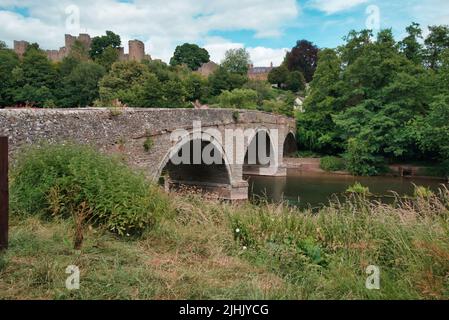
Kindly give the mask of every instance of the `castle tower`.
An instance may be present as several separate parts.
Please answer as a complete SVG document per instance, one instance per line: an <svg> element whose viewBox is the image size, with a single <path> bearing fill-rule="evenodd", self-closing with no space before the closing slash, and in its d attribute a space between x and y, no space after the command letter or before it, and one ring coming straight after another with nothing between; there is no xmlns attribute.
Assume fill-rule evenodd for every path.
<svg viewBox="0 0 449 320"><path fill-rule="evenodd" d="M76 37L69 34L65 34L65 42L66 54L70 54L69 53L77 38Z"/></svg>
<svg viewBox="0 0 449 320"><path fill-rule="evenodd" d="M29 45L30 44L26 41L16 41L15 39L14 44L14 51L19 57L23 57L24 54L26 50Z"/></svg>
<svg viewBox="0 0 449 320"><path fill-rule="evenodd" d="M88 51L91 48L92 40L89 34L79 34L78 38L78 42L79 40Z"/></svg>
<svg viewBox="0 0 449 320"><path fill-rule="evenodd" d="M143 42L138 40L130 40L129 43L129 60L132 61L142 61L145 57L145 47Z"/></svg>

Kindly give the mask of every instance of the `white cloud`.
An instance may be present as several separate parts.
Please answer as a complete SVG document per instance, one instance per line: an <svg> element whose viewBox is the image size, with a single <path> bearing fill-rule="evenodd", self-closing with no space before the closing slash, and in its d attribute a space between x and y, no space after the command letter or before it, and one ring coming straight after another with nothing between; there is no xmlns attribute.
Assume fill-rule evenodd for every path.
<svg viewBox="0 0 449 320"><path fill-rule="evenodd" d="M275 66L279 66L282 62L288 49L286 48L275 49L264 47L259 46L257 47L246 47L251 57L252 63L256 66L270 66L271 62ZM207 49L211 56L211 60L215 62L220 63L225 54L226 51L230 49L243 48L246 46L242 43L229 42L222 38L216 37L206 39L207 43L204 47Z"/></svg>
<svg viewBox="0 0 449 320"><path fill-rule="evenodd" d="M307 5L307 6L324 12L328 14L333 14L339 12L344 11L364 3L366 3L370 0L310 0Z"/></svg>
<svg viewBox="0 0 449 320"><path fill-rule="evenodd" d="M299 6L295 0L188 0L135 0L131 2L120 2L116 0L44 0L40 1L28 0L0 0L0 38L12 45L12 40L26 40L40 43L44 49L55 49L64 45L64 33L74 33L74 31L66 29L66 8L74 3L80 8L80 32L87 32L93 36L102 34L107 30L111 30L121 35L125 48L127 40L137 38L145 42L148 51L154 57L169 61L176 45L186 42L193 42L203 45L209 45L214 59L221 60L226 46L235 45L225 40L220 43L207 42L208 33L215 30L222 31L252 30L258 38L274 37L282 35L284 29L298 17L300 11ZM266 55L260 53L262 49L254 50L254 61L263 61L273 53L267 48ZM29 14L25 17L14 12L14 8L25 8Z"/></svg>
<svg viewBox="0 0 449 320"><path fill-rule="evenodd" d="M288 49L286 48L276 49L261 47L256 47L254 48L247 48L250 54L253 62L255 66L270 66L271 62L275 66L279 66L283 61L285 56Z"/></svg>

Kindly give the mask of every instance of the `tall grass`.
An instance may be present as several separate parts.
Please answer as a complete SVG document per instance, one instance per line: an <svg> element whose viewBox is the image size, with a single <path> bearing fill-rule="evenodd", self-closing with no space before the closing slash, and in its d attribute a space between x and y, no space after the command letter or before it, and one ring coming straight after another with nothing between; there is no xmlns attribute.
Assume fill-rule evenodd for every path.
<svg viewBox="0 0 449 320"><path fill-rule="evenodd" d="M169 203L166 196L162 194L157 188L148 183L143 175L135 172L118 160L101 154L88 147L71 144L61 145L52 145L44 144L25 151L14 166L11 175L11 203L13 213L17 214L38 215L48 218L58 216L64 217L77 216L78 222L80 214L84 216L83 220L95 225L105 225L108 229L121 235L130 234L137 234L154 224L155 216L169 210Z"/></svg>
<svg viewBox="0 0 449 320"><path fill-rule="evenodd" d="M249 207L245 210L237 210L231 217L232 225L237 241L246 248L245 257L253 263L267 268L284 279L295 288L294 292L302 298L331 298L335 299L374 298L391 298L400 299L423 298L449 298L449 191L444 187L438 195L419 196L413 201L402 201L398 199L395 206L369 202L365 197L356 195L344 204L335 203L316 214L309 212L302 213L282 205L276 206L270 205L260 208ZM364 271L368 265L380 266L382 289L378 291L368 291L363 284L367 276Z"/></svg>
<svg viewBox="0 0 449 320"><path fill-rule="evenodd" d="M304 211L281 204L271 204L266 202L237 204L215 202L193 193L164 195L143 178L117 161L101 155L86 147L70 146L43 146L28 151L13 170L12 185L13 209L10 250L0 258L0 298L121 299L405 299L449 299L449 191L443 187L438 194L418 187L414 199L404 200L400 198L390 205L373 202L362 194L352 193L347 201L340 203L337 199L318 212ZM81 268L81 290L74 292L65 290L65 268L72 263ZM80 238L85 241L81 253L74 254L70 247L71 229L75 226L85 227L85 219L104 227L83 229ZM371 265L380 267L381 290L368 290L365 285L366 268ZM110 230L120 233L132 231L140 233L140 237L126 239L112 235Z"/></svg>

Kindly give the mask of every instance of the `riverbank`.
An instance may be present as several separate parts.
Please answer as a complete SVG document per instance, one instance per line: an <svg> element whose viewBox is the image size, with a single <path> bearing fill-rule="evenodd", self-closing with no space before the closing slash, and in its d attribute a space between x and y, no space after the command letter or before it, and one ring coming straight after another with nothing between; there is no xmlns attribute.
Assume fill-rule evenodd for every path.
<svg viewBox="0 0 449 320"><path fill-rule="evenodd" d="M160 218L153 227L138 238L117 236L102 228L90 226L85 230L83 246L79 252L73 251L73 238L75 222L70 219L42 220L37 217L12 217L10 250L0 257L0 299L449 299L449 293L449 239L446 232L449 227L449 193L445 192L443 197L420 198L414 207L405 205L399 208L369 203L360 198L354 198L352 204L327 206L317 214L277 205L230 204L207 201L196 195L170 194L172 210ZM381 290L369 290L365 287L366 269L371 264L381 269ZM80 290L70 291L65 288L66 268L71 264L80 268Z"/></svg>
<svg viewBox="0 0 449 320"><path fill-rule="evenodd" d="M393 205L372 202L363 196L353 195L345 202L335 200L318 210L302 209L261 199L256 202L234 203L213 201L189 192L168 194L119 161L85 147L65 145L28 150L10 172L11 194L10 248L0 256L0 299L302 299L449 299L449 236L449 189L443 188L438 192L419 192L410 200L397 199ZM370 265L381 269L379 290L366 289L366 270ZM76 266L80 272L80 289L72 291L66 288L67 266Z"/></svg>
<svg viewBox="0 0 449 320"><path fill-rule="evenodd" d="M428 179L443 180L449 181L447 177L431 175L429 173L434 168L409 164L392 164L388 166L389 171L382 176L405 177L409 177L423 179ZM320 166L321 158L284 158L284 163L291 174L307 172L314 173L327 173L346 176L353 176L347 171L336 171L330 172L323 170Z"/></svg>

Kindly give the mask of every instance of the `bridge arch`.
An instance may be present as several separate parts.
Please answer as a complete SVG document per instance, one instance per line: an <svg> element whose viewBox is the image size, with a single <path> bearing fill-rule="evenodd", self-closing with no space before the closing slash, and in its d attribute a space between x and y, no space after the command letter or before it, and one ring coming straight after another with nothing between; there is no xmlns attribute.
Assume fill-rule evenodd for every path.
<svg viewBox="0 0 449 320"><path fill-rule="evenodd" d="M275 174L279 165L278 144L278 132L275 136L267 127L261 127L256 129L247 141L249 143L246 145L243 166L243 175L270 175ZM261 154L264 159L259 159ZM260 150L260 146L265 149ZM262 154L258 153L262 150Z"/></svg>
<svg viewBox="0 0 449 320"><path fill-rule="evenodd" d="M293 132L294 131L289 131L286 136L283 143L283 156L286 157L291 155L297 152L298 150L298 146L295 135Z"/></svg>
<svg viewBox="0 0 449 320"><path fill-rule="evenodd" d="M189 132L181 137L179 141L167 152L158 169L158 178L164 175L169 179L170 187L188 186L191 185L197 188L205 191L216 192L221 194L232 186L233 180L231 165L223 147L221 143L215 139L212 135L206 132L197 133ZM212 155L214 159L220 160L218 163L205 163L203 157L195 159L201 163L193 162L194 152L193 143L198 143L201 147L201 155L207 147L207 153ZM175 157L179 158L183 157L185 151L188 151L189 163L176 163Z"/></svg>

